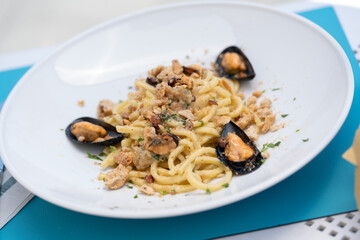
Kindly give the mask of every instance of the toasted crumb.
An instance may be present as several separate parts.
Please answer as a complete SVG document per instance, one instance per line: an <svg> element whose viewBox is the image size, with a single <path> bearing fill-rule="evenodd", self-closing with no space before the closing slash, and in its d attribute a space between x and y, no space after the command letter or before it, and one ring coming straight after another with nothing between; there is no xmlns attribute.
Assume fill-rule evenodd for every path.
<svg viewBox="0 0 360 240"><path fill-rule="evenodd" d="M78 106L83 107L84 107L85 101L83 100L79 100L78 102Z"/></svg>
<svg viewBox="0 0 360 240"><path fill-rule="evenodd" d="M241 99L245 99L245 94L243 93L237 93L237 97L238 95Z"/></svg>
<svg viewBox="0 0 360 240"><path fill-rule="evenodd" d="M266 152L261 153L262 157L265 159L269 158L270 155L268 151L264 151Z"/></svg>
<svg viewBox="0 0 360 240"><path fill-rule="evenodd" d="M255 125L252 125L245 130L247 131L245 131L248 136L251 140L256 141L258 139L259 135L257 131L257 129Z"/></svg>
<svg viewBox="0 0 360 240"><path fill-rule="evenodd" d="M266 98L264 98L260 103L260 107L263 108L270 108L272 103L270 99Z"/></svg>
<svg viewBox="0 0 360 240"><path fill-rule="evenodd" d="M284 128L285 127L285 123L281 123L281 124L274 125L270 127L270 131L273 132L277 131L281 128Z"/></svg>
<svg viewBox="0 0 360 240"><path fill-rule="evenodd" d="M251 94L254 96L258 98L259 97L263 94L262 93L261 91L255 91Z"/></svg>
<svg viewBox="0 0 360 240"><path fill-rule="evenodd" d="M151 187L147 185L142 185L138 190L141 192L146 194L147 195L154 195L155 193L154 189Z"/></svg>
<svg viewBox="0 0 360 240"><path fill-rule="evenodd" d="M252 96L251 96L247 99L246 104L248 106L249 106L256 103L257 99L256 97Z"/></svg>

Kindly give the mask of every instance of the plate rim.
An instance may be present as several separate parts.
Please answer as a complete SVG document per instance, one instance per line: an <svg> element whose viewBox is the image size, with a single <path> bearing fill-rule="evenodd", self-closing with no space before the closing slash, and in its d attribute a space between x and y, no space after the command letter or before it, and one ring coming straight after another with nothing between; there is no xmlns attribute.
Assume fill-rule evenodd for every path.
<svg viewBox="0 0 360 240"><path fill-rule="evenodd" d="M74 203L70 203L62 200L58 200L54 197L37 189L35 185L23 181L16 169L11 165L11 161L6 153L6 149L4 144L5 140L3 134L0 134L0 151L4 165L18 182L37 196L51 203L64 208L78 212L98 216L115 218L136 219L142 219L159 218L181 216L218 208L244 199L261 192L282 181L302 168L320 153L333 139L340 129L346 119L351 107L354 93L354 78L352 68L350 62L341 46L332 36L319 26L309 20L294 13L287 12L269 6L256 3L229 1L218 1L192 2L186 2L165 4L140 10L106 21L91 28L83 32L68 40L59 46L46 57L37 63L22 76L11 91L6 100L0 115L0 129L3 129L8 109L13 97L26 79L35 71L55 55L62 51L73 43L88 35L118 22L123 22L130 18L140 16L144 14L178 7L200 6L207 5L236 5L236 7L251 7L275 13L295 20L304 24L313 29L324 37L334 48L342 59L346 69L348 94L344 102L343 108L336 122L332 128L318 145L303 157L301 161L289 168L285 172L278 174L259 185L251 188L245 192L240 192L218 199L200 204L190 205L177 208L173 208L169 211L161 211L151 210L142 212L123 210L115 211L107 209L93 209Z"/></svg>

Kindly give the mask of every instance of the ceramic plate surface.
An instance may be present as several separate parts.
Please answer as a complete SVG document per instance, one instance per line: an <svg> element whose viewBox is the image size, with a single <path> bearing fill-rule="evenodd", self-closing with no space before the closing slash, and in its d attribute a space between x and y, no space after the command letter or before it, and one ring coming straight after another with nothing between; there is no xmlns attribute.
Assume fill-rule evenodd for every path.
<svg viewBox="0 0 360 240"><path fill-rule="evenodd" d="M21 184L40 197L50 202L69 209L95 215L125 218L152 218L182 215L211 209L243 199L259 192L281 181L302 167L312 159L326 146L339 130L347 115L351 104L353 92L353 77L350 65L344 52L333 38L313 23L293 14L283 13L268 7L230 2L214 2L170 5L139 12L109 22L92 29L66 43L50 56L27 72L11 92L2 110L0 126L0 151L5 164L10 172ZM281 145L271 150L270 157L261 168L248 175L234 177L229 187L211 194L198 191L187 194L170 195L160 198L138 194L136 188L130 189L125 187L115 191L107 191L96 177L102 169L86 156L85 151L99 153L102 149L83 149L69 141L62 130L73 120L82 116L96 117L97 102L102 99L125 100L135 79L146 75L147 70L160 64L169 65L176 57L183 65L194 63L210 65L221 50L231 45L240 46L252 63L257 75L254 80L241 84L248 96L253 90L265 90L264 96L274 100L273 108L277 115L277 123L285 123L286 127L276 132L261 136L257 144L281 141ZM85 100L85 107L78 107L78 100ZM290 114L285 118L281 118L280 114ZM138 199L133 198L135 194L139 195ZM310 139L306 143L301 139Z"/></svg>

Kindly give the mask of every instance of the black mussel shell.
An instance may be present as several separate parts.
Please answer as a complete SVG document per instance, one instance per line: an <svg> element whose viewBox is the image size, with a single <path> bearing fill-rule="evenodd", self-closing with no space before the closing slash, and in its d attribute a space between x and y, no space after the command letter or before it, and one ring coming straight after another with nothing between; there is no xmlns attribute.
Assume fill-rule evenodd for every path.
<svg viewBox="0 0 360 240"><path fill-rule="evenodd" d="M195 72L196 73L200 75L200 73L198 69L190 68L191 67L182 66L183 68L183 73L188 76L189 76L193 73Z"/></svg>
<svg viewBox="0 0 360 240"><path fill-rule="evenodd" d="M115 145L121 142L124 136L123 132L122 134L117 132L115 127L101 120L89 117L82 117L75 120L71 123L68 126L65 131L65 133L71 141L82 144L92 145L101 146L106 146ZM93 124L101 126L105 129L107 133L106 134L113 138L106 140L98 142L82 142L78 141L76 137L71 133L71 126L76 123L83 121L89 122Z"/></svg>
<svg viewBox="0 0 360 240"><path fill-rule="evenodd" d="M225 148L219 146L219 143L217 143L216 150L217 156L221 162L228 167L237 174L246 174L251 172L255 170L260 167L263 162L263 158L260 151L256 147L242 129L240 128L234 123L231 121L225 125L221 133L220 137L227 138L228 133L233 133L240 137L243 141L246 144L254 150L254 154L248 159L244 161L239 162L235 162L228 159L225 155Z"/></svg>
<svg viewBox="0 0 360 240"><path fill-rule="evenodd" d="M238 47L234 46L230 46L222 51L217 58L215 64L215 70L220 77L225 77L229 79L238 80L250 80L254 78L255 76L255 72L249 60L246 56ZM221 63L225 53L227 53L228 52L233 52L238 54L244 62L246 67L246 71L244 72L245 76L240 76L236 73L237 74L231 74L226 72Z"/></svg>

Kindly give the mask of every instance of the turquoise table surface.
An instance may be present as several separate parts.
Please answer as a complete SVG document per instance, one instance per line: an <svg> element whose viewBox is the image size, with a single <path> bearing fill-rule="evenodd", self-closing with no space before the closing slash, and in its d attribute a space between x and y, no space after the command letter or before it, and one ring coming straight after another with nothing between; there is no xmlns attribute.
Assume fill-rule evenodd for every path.
<svg viewBox="0 0 360 240"><path fill-rule="evenodd" d="M321 26L333 36L341 45L345 51L351 63L355 79L355 93L353 103L348 117L338 134L324 150L313 160L303 168L288 178L276 185L258 194L227 206L204 212L185 216L161 219L133 220L104 218L82 214L61 208L36 197L11 221L0 231L0 239L105 239L109 238L134 239L200 239L217 237L260 229L354 210L357 208L354 196L354 166L342 159L341 155L351 145L354 134L360 120L360 70L334 11L331 7L300 13L300 14ZM23 68L0 73L0 102L4 100L12 87L28 68Z"/></svg>

